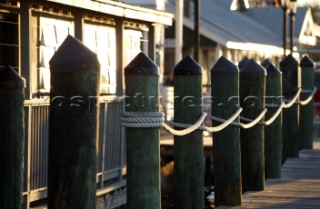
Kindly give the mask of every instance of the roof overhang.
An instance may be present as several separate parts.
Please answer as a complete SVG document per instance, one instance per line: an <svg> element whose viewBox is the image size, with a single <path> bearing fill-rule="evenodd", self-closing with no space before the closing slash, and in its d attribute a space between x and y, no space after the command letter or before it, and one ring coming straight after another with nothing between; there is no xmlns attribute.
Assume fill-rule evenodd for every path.
<svg viewBox="0 0 320 209"><path fill-rule="evenodd" d="M274 54L281 55L283 54L283 48L281 47L270 45L256 43L244 42L237 42L229 41L226 43L226 47L228 48L242 50L254 51L266 54L267 57L269 57Z"/></svg>
<svg viewBox="0 0 320 209"><path fill-rule="evenodd" d="M173 14L166 12L161 11L142 7L141 6L131 5L119 2L108 0L83 0L79 1L69 0L47 0L48 2L52 2L84 9L90 10L115 16L131 19L167 25L172 25Z"/></svg>
<svg viewBox="0 0 320 209"><path fill-rule="evenodd" d="M256 43L246 42L239 42L231 41L227 40L208 30L204 27L200 27L200 33L207 38L215 42L220 45L224 46L229 49L247 50L259 52L265 54L270 54L268 57L272 54L282 55L283 53L283 48L278 46L269 45ZM192 30L194 29L194 24L192 20L188 18L184 17L184 26L185 26Z"/></svg>

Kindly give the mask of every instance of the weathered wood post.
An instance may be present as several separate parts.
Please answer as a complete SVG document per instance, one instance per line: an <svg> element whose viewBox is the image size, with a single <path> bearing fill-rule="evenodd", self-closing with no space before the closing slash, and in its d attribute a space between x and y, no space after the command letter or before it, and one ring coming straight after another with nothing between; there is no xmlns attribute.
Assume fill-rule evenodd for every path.
<svg viewBox="0 0 320 209"><path fill-rule="evenodd" d="M51 75L51 80L49 124L49 152L48 175L48 209L67 209L71 208L84 209L94 209L96 200L96 163L97 117L98 111L95 110L95 100L99 93L100 76L99 63L96 55L74 38L70 36L68 36L50 61Z"/></svg>
<svg viewBox="0 0 320 209"><path fill-rule="evenodd" d="M214 173L215 197L215 206L224 205L228 205L232 206L241 205L242 194L241 173L240 146L240 128L235 126L230 125L221 131L213 133L213 151ZM227 119L231 117L239 108L239 71L237 67L224 57L221 57L213 67L211 70L211 79L212 107L212 115L220 118ZM212 121L214 126L219 124L218 122ZM239 122L239 116L236 121Z"/></svg>
<svg viewBox="0 0 320 209"><path fill-rule="evenodd" d="M248 57L246 56L239 62L238 67L240 70L250 61Z"/></svg>
<svg viewBox="0 0 320 209"><path fill-rule="evenodd" d="M24 117L24 96L25 80L16 73L9 65L0 71L0 145L0 208L7 209L19 209L21 204L22 184L22 179L23 167L22 165L23 153Z"/></svg>
<svg viewBox="0 0 320 209"><path fill-rule="evenodd" d="M159 128L130 128L126 127L126 146L127 168L127 205L128 209L161 209L160 196L160 175ZM158 66L153 63L146 55L141 52L125 67L125 78L126 112L158 112L159 110L158 92L159 72Z"/></svg>
<svg viewBox="0 0 320 209"><path fill-rule="evenodd" d="M202 131L197 130L184 136L174 136L174 201L175 209L204 209L204 154L203 150ZM190 57L186 55L174 68L174 94L175 98L174 105L174 121L180 123L194 124L200 117L202 113L202 67Z"/></svg>
<svg viewBox="0 0 320 209"><path fill-rule="evenodd" d="M300 106L300 149L313 149L313 131L314 109L314 103L313 98L308 104ZM300 99L302 101L306 100L310 96L312 91L313 91L315 85L314 82L314 63L308 56L304 56L300 62L301 72L301 83L302 91Z"/></svg>
<svg viewBox="0 0 320 209"><path fill-rule="evenodd" d="M299 135L299 105L296 103L289 108L283 110L283 121L282 138L283 142L282 161L283 162L289 157L298 157ZM294 57L289 53L280 63L280 70L282 73L282 84L283 96L285 101L289 101L293 99L301 85L300 74L300 70L298 67L298 63Z"/></svg>
<svg viewBox="0 0 320 209"><path fill-rule="evenodd" d="M270 64L272 63L270 62L269 58L266 58L266 59L262 61L261 66L263 66L266 70L269 65Z"/></svg>
<svg viewBox="0 0 320 209"><path fill-rule="evenodd" d="M281 178L282 152L282 113L269 125L265 127L265 178ZM281 104L282 98L282 86L281 73L267 58L261 65L266 68L267 72L266 83L266 106L268 110L265 117L265 120L272 118L276 113Z"/></svg>
<svg viewBox="0 0 320 209"><path fill-rule="evenodd" d="M258 124L248 129L241 129L240 133L241 135L241 160L243 192L250 191L259 191L264 189L265 173L264 144L264 126L260 124ZM243 109L242 116L249 119L254 119L265 109L265 102L264 98L265 94L266 76L266 70L259 65L255 61L251 59L245 67L240 72L240 105Z"/></svg>

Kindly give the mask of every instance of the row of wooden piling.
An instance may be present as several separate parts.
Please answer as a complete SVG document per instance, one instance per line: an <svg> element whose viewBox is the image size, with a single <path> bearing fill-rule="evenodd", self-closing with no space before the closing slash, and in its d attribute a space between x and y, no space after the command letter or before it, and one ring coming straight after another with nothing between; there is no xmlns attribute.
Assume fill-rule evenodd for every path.
<svg viewBox="0 0 320 209"><path fill-rule="evenodd" d="M243 129L237 126L231 125L221 131L213 133L213 145L215 200L215 205L241 205L242 193L246 191L257 191L264 190L265 178L281 178L281 164L289 157L297 157L300 149L306 148L312 149L313 102L303 107L299 105L299 99L291 106L286 108L272 123L267 126L263 123L272 117L283 106L282 102L290 103L302 89L301 98L303 100L310 96L314 88L313 63L306 55L299 64L290 54L280 62L280 70L267 60L260 65L253 60L245 59L241 62L239 68L222 56L211 70L212 115L224 119L229 119L238 109L240 105L243 109L241 116L252 120L259 116L265 108L269 109L264 119L251 128ZM175 173L174 192L174 200L175 208L182 209L204 208L203 183L204 170L202 132L198 130L184 136L174 136L174 167ZM186 57L174 67L174 92L175 98L174 121L180 123L195 124L202 112L201 100L202 96L202 67L188 56ZM156 73L151 76L141 72L134 74L139 69L155 68L155 66L142 64L149 58L140 53L134 60L135 65L130 65L130 69L126 67L126 95L129 100L142 92L145 97L153 96L158 90ZM136 153L144 153L146 158L157 159L158 154L152 147L143 148L145 144L150 144L150 140L158 142L158 136L146 137L149 130L143 128L138 130L141 135L133 138L127 134L127 139L135 141L142 137L145 141L137 146L126 148L130 150L136 149ZM153 201L154 205L147 204L151 184L140 186L146 190L131 188L128 183L128 193L140 191L140 197L145 197L144 201L137 203L136 199L128 198L128 208L134 208L160 208L159 201ZM131 175L130 169L143 168L148 166L143 157L133 168L128 167L128 182L136 181L139 176ZM131 91L138 83L130 81L137 76L149 81L142 80L148 84L149 90L134 89L138 91ZM147 112L151 110L127 107L126 111ZM158 178L159 170L153 170L149 175L153 174ZM188 97L192 98L193 102L183 100ZM134 128L127 128L127 133L132 132ZM221 124L213 120L213 126ZM154 186L154 188L159 188L158 181ZM239 117L235 122L241 123ZM150 84L151 79L156 83ZM145 102L141 100L135 103ZM158 108L151 111L158 111ZM158 148L158 144L153 145Z"/></svg>
<svg viewBox="0 0 320 209"><path fill-rule="evenodd" d="M64 209L68 208L87 209L95 208L96 178L96 147L98 111L92 109L98 102L91 100L98 97L100 72L98 60L95 55L70 35L61 46L50 62L51 68L51 87L48 178L48 209ZM281 178L281 163L289 157L297 157L299 149L312 147L313 102L301 107L298 102L286 110L269 126L258 124L246 130L232 124L221 131L213 133L214 180L216 205L240 205L243 191L263 190L265 178ZM313 63L307 56L302 59L299 67L297 62L290 54L280 62L280 71L271 63L266 60L261 67L253 60L244 60L239 68L222 56L211 70L212 115L224 119L229 119L238 109L240 105L243 109L242 116L249 119L254 119L267 107L266 119L272 117L283 99L292 100L297 91L302 87L301 100L307 99L314 85ZM23 135L23 101L24 81L12 68L8 67L0 71L0 187L0 208L16 209L20 208L21 194ZM159 128L126 128L127 172L127 208L132 209L160 209L160 169ZM204 209L204 161L202 131L197 130L187 135L174 137L175 194L175 209ZM158 91L159 93L159 68L141 52L125 69L126 105L125 112L159 112ZM194 124L202 114L202 67L187 55L174 69L174 83L175 105L174 118L175 122ZM58 101L61 97L68 101L66 106ZM221 123L213 120L213 126ZM240 123L239 116L234 122Z"/></svg>

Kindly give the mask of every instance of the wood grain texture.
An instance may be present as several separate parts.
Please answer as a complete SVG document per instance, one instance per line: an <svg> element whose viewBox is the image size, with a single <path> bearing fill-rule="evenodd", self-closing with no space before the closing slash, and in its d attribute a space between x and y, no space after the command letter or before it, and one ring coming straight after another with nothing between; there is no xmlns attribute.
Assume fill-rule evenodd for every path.
<svg viewBox="0 0 320 209"><path fill-rule="evenodd" d="M221 206L217 209L240 209L251 208L276 209L280 208L287 209L285 208L296 209L316 209L320 208L320 150L301 150L299 158L289 158L284 164L282 168L282 179L266 179L266 186L264 191L256 192L246 192L243 197L242 205L238 207Z"/></svg>

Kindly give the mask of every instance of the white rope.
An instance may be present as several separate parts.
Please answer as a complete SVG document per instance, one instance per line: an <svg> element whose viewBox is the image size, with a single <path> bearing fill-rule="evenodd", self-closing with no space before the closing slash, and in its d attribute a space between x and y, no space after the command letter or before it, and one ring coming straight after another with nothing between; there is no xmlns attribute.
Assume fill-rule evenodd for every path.
<svg viewBox="0 0 320 209"><path fill-rule="evenodd" d="M204 112L195 124L191 125L187 124L174 122L169 122L173 125L177 127L183 128L187 128L186 129L180 130L176 130L172 128L168 125L166 123L162 123L164 129L165 129L170 133L177 136L181 136L186 135L190 133L199 128L204 121L207 115L208 114Z"/></svg>
<svg viewBox="0 0 320 209"><path fill-rule="evenodd" d="M221 131L229 125L231 125L246 129L250 128L257 124L261 124L267 126L273 123L275 119L279 116L283 108L289 108L296 103L302 90L299 88L296 94L290 102L286 103L282 102L280 105L272 104L266 104L266 107L278 107L278 108L274 115L268 120L264 122L259 121L266 115L267 109L265 109L261 112L257 118L253 120L240 116L240 120L250 122L246 124L233 121L239 116L243 109L239 108L235 114L231 116L228 120L209 115L212 120L223 123L215 127L207 127L202 125L207 115L204 111L196 123L192 125L183 123L170 122L173 126L186 129L180 130L176 130L168 125L164 121L164 114L160 112L123 112L121 119L121 125L126 127L133 128L160 128L162 127L170 133L177 136L181 136L189 134L197 129L202 131L215 132ZM306 100L298 102L301 105L305 105L309 103L312 99L316 91L316 86L310 96Z"/></svg>
<svg viewBox="0 0 320 209"><path fill-rule="evenodd" d="M121 125L126 127L133 128L158 128L162 127L162 122L164 121L163 117L163 113L159 112L123 112L121 116Z"/></svg>
<svg viewBox="0 0 320 209"><path fill-rule="evenodd" d="M228 126L228 125L232 124L233 121L239 116L243 109L241 108L239 108L236 113L233 114L229 119L225 121L221 124L215 127L205 127L208 129L205 131L212 132L217 132L222 130ZM209 117L213 120L214 116L213 117L210 113Z"/></svg>
<svg viewBox="0 0 320 209"><path fill-rule="evenodd" d="M309 97L306 99L302 101L299 101L299 104L302 106L304 106L308 104L312 101L313 97L317 90L317 87L314 87L313 91L311 90L312 91L308 90L302 90L301 93L310 93Z"/></svg>
<svg viewBox="0 0 320 209"><path fill-rule="evenodd" d="M182 130L176 130L168 125L164 121L164 117L163 113L155 112L123 112L121 119L121 125L131 128L158 128L162 127L170 133L177 136L181 136L186 135L196 130L196 129L204 131L212 132L216 132L220 131L225 128L235 120L239 116L242 111L242 108L239 108L235 114L221 124L215 127L207 127L202 125L207 115L204 111L196 123L192 125L183 123L174 122L170 122L173 126L181 128L186 128ZM210 115L211 118L214 117Z"/></svg>
<svg viewBox="0 0 320 209"><path fill-rule="evenodd" d="M205 119L207 115L207 113L202 113L202 114L196 123L192 125L179 123L175 123L175 126L186 128L182 130L176 130L172 128L164 122L164 117L163 113L159 112L123 112L122 114L121 121L121 125L130 128L159 128L163 127L165 129L170 133L174 135L181 136L188 134L199 128Z"/></svg>
<svg viewBox="0 0 320 209"><path fill-rule="evenodd" d="M251 121L251 122L247 124L240 123L238 122L233 122L229 124L235 126L245 129L246 129L250 128L257 124L264 116L267 111L267 109L263 110L264 111L260 113L260 114L256 119L252 121L253 120L248 119L246 119ZM211 119L217 122L219 122L223 123L227 121L227 120L213 116L211 116ZM242 118L244 118L243 116Z"/></svg>
<svg viewBox="0 0 320 209"><path fill-rule="evenodd" d="M214 127L208 127L203 125L199 125L199 127L197 129L204 131L211 132L209 133L221 131L222 130L232 123L235 119L239 116L243 109L241 108L239 108L236 113L235 113L227 120L226 120L219 125ZM186 128L190 127L190 124L180 123L175 122L171 121L170 123L174 126L182 128ZM211 119L215 117L211 115L210 115L209 116Z"/></svg>
<svg viewBox="0 0 320 209"><path fill-rule="evenodd" d="M284 102L282 102L275 113L274 114L271 118L264 122L260 122L260 124L262 124L266 126L268 126L274 122L274 121L279 115L281 113L284 106Z"/></svg>
<svg viewBox="0 0 320 209"><path fill-rule="evenodd" d="M295 96L294 96L292 100L287 103L284 104L283 108L288 109L286 108L290 108L293 104L295 104L298 99L301 92L301 88L299 88ZM287 101L286 99L285 101Z"/></svg>
<svg viewBox="0 0 320 209"><path fill-rule="evenodd" d="M211 119L217 122L223 123L227 121L228 120L224 119L214 116L211 115L211 117L210 115ZM242 126L242 124L238 122L236 122L232 121L234 122L230 123L230 125L236 126L241 128Z"/></svg>
<svg viewBox="0 0 320 209"><path fill-rule="evenodd" d="M240 119L247 122L251 122L247 124L243 124L242 122L242 128L246 129L249 128L250 128L259 123L259 122L265 115L267 111L267 109L264 109L258 116L257 118L253 120L251 119L246 118L242 116L240 116Z"/></svg>

